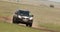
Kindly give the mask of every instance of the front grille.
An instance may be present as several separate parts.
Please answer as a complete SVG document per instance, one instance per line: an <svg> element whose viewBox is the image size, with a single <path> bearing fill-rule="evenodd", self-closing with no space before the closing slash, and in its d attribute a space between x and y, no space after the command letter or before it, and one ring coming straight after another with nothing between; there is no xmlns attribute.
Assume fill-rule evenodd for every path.
<svg viewBox="0 0 60 32"><path fill-rule="evenodd" d="M23 21L28 21L30 19L27 18L23 18Z"/></svg>
<svg viewBox="0 0 60 32"><path fill-rule="evenodd" d="M26 18L22 17L22 19L28 19L30 18Z"/></svg>

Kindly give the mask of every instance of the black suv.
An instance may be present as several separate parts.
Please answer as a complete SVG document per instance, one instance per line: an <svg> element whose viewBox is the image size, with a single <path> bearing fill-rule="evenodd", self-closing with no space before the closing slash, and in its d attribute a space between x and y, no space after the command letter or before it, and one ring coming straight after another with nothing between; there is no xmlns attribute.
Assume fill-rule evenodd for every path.
<svg viewBox="0 0 60 32"><path fill-rule="evenodd" d="M13 17L13 23L20 24L18 23L26 24L26 26L32 27L33 19L33 15L31 15L30 11L19 10L17 11L16 11Z"/></svg>

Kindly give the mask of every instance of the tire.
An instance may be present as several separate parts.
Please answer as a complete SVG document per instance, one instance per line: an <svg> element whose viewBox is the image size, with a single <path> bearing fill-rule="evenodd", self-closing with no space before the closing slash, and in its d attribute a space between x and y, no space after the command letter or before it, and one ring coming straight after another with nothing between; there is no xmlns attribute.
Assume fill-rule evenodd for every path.
<svg viewBox="0 0 60 32"><path fill-rule="evenodd" d="M18 24L17 18L15 17L13 17L13 22L14 24Z"/></svg>
<svg viewBox="0 0 60 32"><path fill-rule="evenodd" d="M29 27L32 27L32 23L31 24L30 22Z"/></svg>
<svg viewBox="0 0 60 32"><path fill-rule="evenodd" d="M33 20L32 20L30 21L29 22L29 27L32 27Z"/></svg>
<svg viewBox="0 0 60 32"><path fill-rule="evenodd" d="M28 21L26 25L26 26L31 27L32 27L32 22L34 21Z"/></svg>
<svg viewBox="0 0 60 32"><path fill-rule="evenodd" d="M16 22L15 20L16 20L14 16L13 19L13 23L17 23Z"/></svg>
<svg viewBox="0 0 60 32"><path fill-rule="evenodd" d="M25 26L32 27L32 23L27 23L29 24L25 24L27 25Z"/></svg>
<svg viewBox="0 0 60 32"><path fill-rule="evenodd" d="M25 25L28 26L28 24Z"/></svg>

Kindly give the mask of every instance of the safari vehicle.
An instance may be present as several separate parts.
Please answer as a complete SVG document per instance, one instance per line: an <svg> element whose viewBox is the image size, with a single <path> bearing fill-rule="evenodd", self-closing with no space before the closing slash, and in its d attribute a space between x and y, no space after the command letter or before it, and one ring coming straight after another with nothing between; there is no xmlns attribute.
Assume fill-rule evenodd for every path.
<svg viewBox="0 0 60 32"><path fill-rule="evenodd" d="M18 23L26 24L26 26L32 27L33 20L33 16L30 12L30 11L18 10L18 12L17 10L13 16L13 23L20 24Z"/></svg>

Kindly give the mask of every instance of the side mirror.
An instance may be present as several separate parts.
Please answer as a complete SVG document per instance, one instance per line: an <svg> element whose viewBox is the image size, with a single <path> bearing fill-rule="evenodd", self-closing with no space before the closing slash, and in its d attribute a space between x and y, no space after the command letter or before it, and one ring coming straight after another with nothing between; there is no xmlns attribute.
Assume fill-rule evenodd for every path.
<svg viewBox="0 0 60 32"><path fill-rule="evenodd" d="M29 15L32 17L33 17L33 15Z"/></svg>
<svg viewBox="0 0 60 32"><path fill-rule="evenodd" d="M14 13L17 14L17 12Z"/></svg>

